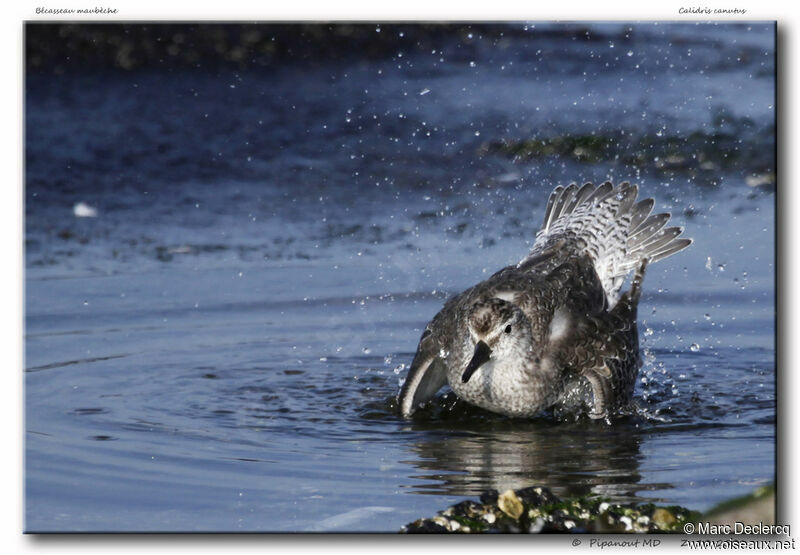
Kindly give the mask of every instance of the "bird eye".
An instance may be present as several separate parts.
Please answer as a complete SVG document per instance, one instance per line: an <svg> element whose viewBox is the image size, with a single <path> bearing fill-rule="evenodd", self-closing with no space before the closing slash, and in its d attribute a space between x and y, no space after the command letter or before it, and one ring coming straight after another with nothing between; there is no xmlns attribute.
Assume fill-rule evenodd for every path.
<svg viewBox="0 0 800 555"><path fill-rule="evenodd" d="M510 334L512 330L512 329L511 325L507 325L504 331L505 331L506 334Z"/></svg>

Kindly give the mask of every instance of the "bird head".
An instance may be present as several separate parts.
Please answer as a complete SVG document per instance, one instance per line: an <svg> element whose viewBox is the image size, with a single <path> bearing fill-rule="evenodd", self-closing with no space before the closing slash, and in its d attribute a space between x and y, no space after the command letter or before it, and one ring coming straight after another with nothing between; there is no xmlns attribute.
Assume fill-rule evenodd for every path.
<svg viewBox="0 0 800 555"><path fill-rule="evenodd" d="M467 322L470 338L474 347L473 355L462 375L462 382L466 383L480 367L491 360L496 361L502 361L508 358L521 356L530 348L531 338L530 321L518 306L499 298L493 298L486 300L481 300L474 304L469 311Z"/></svg>

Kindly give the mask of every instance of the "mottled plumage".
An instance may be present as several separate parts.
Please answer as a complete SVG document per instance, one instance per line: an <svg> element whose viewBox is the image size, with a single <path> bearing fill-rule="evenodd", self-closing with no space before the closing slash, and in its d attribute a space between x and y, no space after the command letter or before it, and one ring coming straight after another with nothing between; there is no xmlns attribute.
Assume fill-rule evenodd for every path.
<svg viewBox="0 0 800 555"><path fill-rule="evenodd" d="M580 381L591 383L594 417L600 417L630 401L639 365L639 354L636 315L645 266L686 248L692 241L678 238L682 228L664 228L670 214L650 215L654 199L636 202L637 186L625 182L614 188L611 184L559 187L550 195L543 224L530 253L519 264L502 269L487 280L450 299L426 327L398 399L403 416L409 416L447 383L462 399L491 411L514 416L532 416L556 403ZM630 290L620 293L625 277L635 270Z"/></svg>

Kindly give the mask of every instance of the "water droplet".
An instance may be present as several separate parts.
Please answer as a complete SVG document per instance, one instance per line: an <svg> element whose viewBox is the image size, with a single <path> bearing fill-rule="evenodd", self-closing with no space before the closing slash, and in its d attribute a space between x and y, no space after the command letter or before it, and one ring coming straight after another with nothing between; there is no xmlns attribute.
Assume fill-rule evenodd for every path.
<svg viewBox="0 0 800 555"><path fill-rule="evenodd" d="M370 354L371 352L371 351L368 347L364 347L362 350L363 353L366 354Z"/></svg>
<svg viewBox="0 0 800 555"><path fill-rule="evenodd" d="M692 352L696 352L700 350L700 346L698 344L694 343L692 343L690 347L690 349Z"/></svg>
<svg viewBox="0 0 800 555"><path fill-rule="evenodd" d="M653 335L654 331L653 329L648 327L645 331L644 334L645 336L649 336Z"/></svg>
<svg viewBox="0 0 800 555"><path fill-rule="evenodd" d="M706 313L705 315L704 313L704 317L706 320L710 320L711 318L710 314Z"/></svg>

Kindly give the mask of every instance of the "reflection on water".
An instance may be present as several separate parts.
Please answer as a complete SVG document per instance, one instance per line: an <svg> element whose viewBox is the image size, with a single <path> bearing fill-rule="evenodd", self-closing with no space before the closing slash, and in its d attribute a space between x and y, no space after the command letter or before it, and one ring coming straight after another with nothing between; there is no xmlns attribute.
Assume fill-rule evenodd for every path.
<svg viewBox="0 0 800 555"><path fill-rule="evenodd" d="M588 423L583 426L537 422L508 422L504 425L478 432L459 434L445 433L416 442L410 448L418 471L413 478L427 483L409 486L421 493L475 496L488 489L502 491L546 483L560 497L579 496L593 494L628 500L635 498L637 491L641 490L639 468L642 457L639 449L641 438L634 428L623 422L611 427L601 423Z"/></svg>

